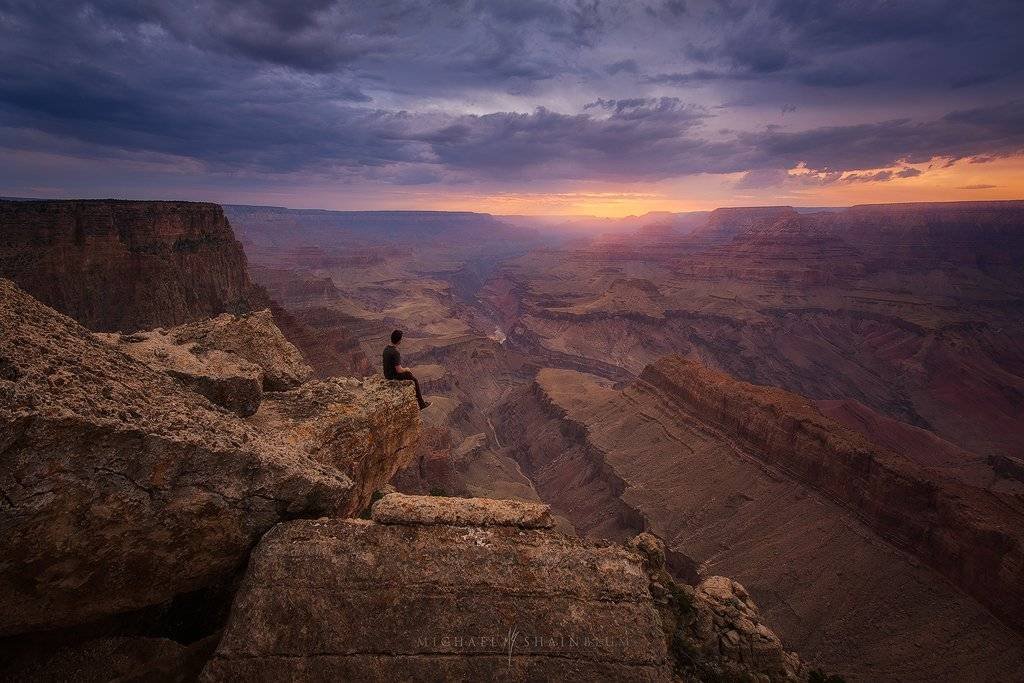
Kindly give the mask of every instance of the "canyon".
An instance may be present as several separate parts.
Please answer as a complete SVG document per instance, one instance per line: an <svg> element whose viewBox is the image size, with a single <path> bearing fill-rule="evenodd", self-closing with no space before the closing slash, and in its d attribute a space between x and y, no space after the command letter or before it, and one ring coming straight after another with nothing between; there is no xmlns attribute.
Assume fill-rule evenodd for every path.
<svg viewBox="0 0 1024 683"><path fill-rule="evenodd" d="M273 248L256 218L233 220L253 263L254 276L292 311L329 311L359 338L366 357L378 355L391 327L406 329L403 355L419 374L435 406L426 412L420 452L394 482L402 490L521 498L548 502L560 524L590 538L619 538L650 528L665 538L672 571L695 580L717 570L748 584L787 644L826 667L858 680L1020 676L1023 666L1019 616L1021 494L1024 433L1024 231L1024 202L860 206L828 211L767 207L602 222L572 221L546 233L552 221L502 217L522 229L488 254L484 238L470 245L434 232L428 240L383 236L324 244L297 219L284 244ZM707 410L735 411L659 398L646 377L673 353L744 382L780 388L795 400L810 399L799 411L865 441L856 466L803 465L767 454L798 455L806 447L787 432L763 442L740 437L738 416L716 427ZM980 527L966 529L947 514L963 501L979 505ZM885 485L863 477L879 462L900 473ZM864 489L874 497L874 509L850 493ZM481 215L481 235L494 222Z"/></svg>
<svg viewBox="0 0 1024 683"><path fill-rule="evenodd" d="M774 207L562 221L443 212L339 212L164 202L0 202L0 272L28 293L6 284L3 362L5 502L35 501L17 538L74 536L111 546L96 564L150 542L168 559L157 569L131 554L128 567L164 586L164 593L96 590L96 600L71 606L81 572L96 573L71 556L44 570L25 544L0 575L25 594L4 633L29 654L15 662L19 671L47 672L32 655L62 647L52 666L82 666L114 648L132 666L165 667L215 681L285 664L331 676L358 670L381 679L411 674L408 644L387 634L417 626L396 612L383 612L385 646L369 660L354 622L400 594L473 632L509 614L537 624L548 618L545 604L569 599L583 621L616 629L619 609L639 639L633 652L575 652L562 661L524 651L504 676L714 677L728 672L776 680L804 678L817 666L855 680L1012 680L1024 676L1024 344L1024 202L864 206L824 211ZM416 372L432 405L417 416L410 390L375 379L381 350L391 329L404 328L403 362ZM498 671L499 650L460 660L436 643L414 658L439 676ZM216 596L219 612L186 638L167 625L194 608L195 595ZM343 615L301 633L292 619L264 629L285 599L298 613ZM479 613L459 603L454 589L469 570L478 567ZM527 585L557 577L535 607ZM74 438L39 461L58 428ZM157 532L162 506L174 511L174 533ZM83 495L53 499L53 471L61 483ZM109 636L99 639L74 632L100 620ZM76 502L106 491L98 516ZM504 568L522 562L522 584L502 579ZM222 460L226 469L201 486L197 478ZM182 448L197 449L176 469L166 469ZM155 408L136 408L152 382ZM185 545L172 543L192 527L204 530ZM305 585L329 586L336 599L310 593ZM109 526L111 517L135 519L139 527ZM28 565L40 576L29 590L22 579ZM613 575L590 574L595 563L606 563Z"/></svg>

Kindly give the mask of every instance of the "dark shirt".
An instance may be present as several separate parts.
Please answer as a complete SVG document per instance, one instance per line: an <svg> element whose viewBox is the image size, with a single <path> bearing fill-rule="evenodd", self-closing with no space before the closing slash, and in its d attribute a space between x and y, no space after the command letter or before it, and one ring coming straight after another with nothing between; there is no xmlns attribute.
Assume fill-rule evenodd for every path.
<svg viewBox="0 0 1024 683"><path fill-rule="evenodd" d="M393 345L387 345L383 352L383 373L385 378L393 380L397 378L397 372L396 368L401 362L401 357L397 348Z"/></svg>

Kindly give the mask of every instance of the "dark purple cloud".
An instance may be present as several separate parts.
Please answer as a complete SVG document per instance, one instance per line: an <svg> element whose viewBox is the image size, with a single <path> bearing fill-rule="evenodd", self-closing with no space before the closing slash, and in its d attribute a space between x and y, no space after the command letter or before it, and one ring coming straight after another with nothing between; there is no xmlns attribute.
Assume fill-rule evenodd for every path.
<svg viewBox="0 0 1024 683"><path fill-rule="evenodd" d="M825 173L853 172L848 178L882 181L918 172L874 170L945 158L996 158L1024 150L1024 76L1019 34L1024 25L1024 3L1014 0L965 3L946 0L824 2L805 0L600 2L596 0L383 0L367 3L326 0L93 0L40 2L0 0L0 151L42 152L93 161L97 174L126 156L179 159L218 174L303 174L405 185L515 179L520 182L589 180L647 181L701 173L747 173L740 186L759 188L797 164Z"/></svg>

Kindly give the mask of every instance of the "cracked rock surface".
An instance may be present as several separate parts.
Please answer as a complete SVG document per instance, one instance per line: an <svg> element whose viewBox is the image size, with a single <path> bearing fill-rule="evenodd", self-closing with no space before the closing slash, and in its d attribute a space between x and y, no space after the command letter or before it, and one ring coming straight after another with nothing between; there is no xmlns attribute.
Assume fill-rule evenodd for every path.
<svg viewBox="0 0 1024 683"><path fill-rule="evenodd" d="M620 545L587 543L544 530L504 526L483 527L437 524L383 524L361 520L323 519L283 523L266 535L254 552L225 633L201 680L276 680L292 678L297 670L310 680L611 680L634 681L670 680L670 668L660 625L637 554Z"/></svg>
<svg viewBox="0 0 1024 683"><path fill-rule="evenodd" d="M375 504L371 520L341 519L303 520L279 524L264 537L254 552L219 646L200 677L204 681L293 679L382 681L405 680L611 680L634 681L721 680L778 681L801 680L806 674L798 657L786 653L739 585L717 577L696 588L677 584L665 571L664 543L650 534L641 534L629 545L569 537L550 529L548 506L507 501L389 494ZM736 644L725 640L736 629Z"/></svg>
<svg viewBox="0 0 1024 683"><path fill-rule="evenodd" d="M270 435L179 385L172 378L100 341L74 321L41 304L5 280L0 280L0 593L5 597L0 624L1 636L85 623L92 619L156 604L235 573L260 535L282 519L336 514L349 500L354 483L345 473Z"/></svg>

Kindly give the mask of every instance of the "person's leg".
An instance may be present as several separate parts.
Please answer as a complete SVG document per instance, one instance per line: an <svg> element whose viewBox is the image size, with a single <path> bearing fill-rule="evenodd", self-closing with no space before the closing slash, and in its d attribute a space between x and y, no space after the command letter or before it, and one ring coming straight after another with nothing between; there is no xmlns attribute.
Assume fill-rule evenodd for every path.
<svg viewBox="0 0 1024 683"><path fill-rule="evenodd" d="M423 408L426 404L422 397L421 391L419 386L418 381L412 373L408 371L397 374L397 379L402 380L409 380L413 381L415 390L416 397L419 407Z"/></svg>

